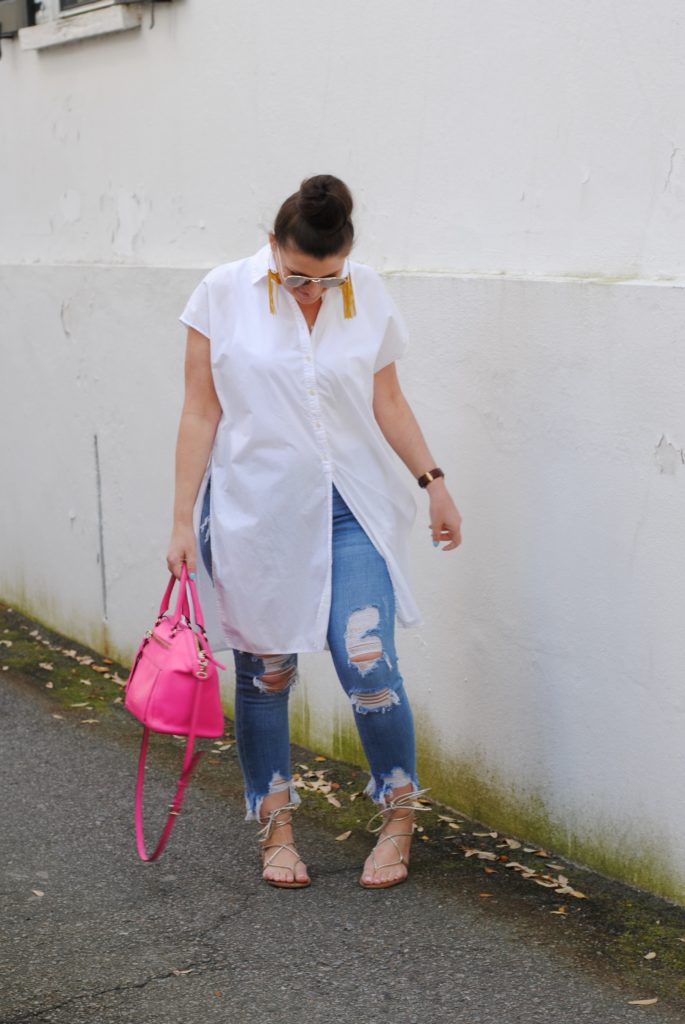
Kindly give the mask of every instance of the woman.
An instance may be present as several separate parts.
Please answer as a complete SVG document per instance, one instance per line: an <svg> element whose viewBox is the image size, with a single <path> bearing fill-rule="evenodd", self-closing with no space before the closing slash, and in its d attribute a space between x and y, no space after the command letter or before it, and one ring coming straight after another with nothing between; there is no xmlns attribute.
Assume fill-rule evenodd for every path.
<svg viewBox="0 0 685 1024"><path fill-rule="evenodd" d="M420 620L407 580L408 536L415 513L414 500L398 475L392 447L428 494L433 545L451 551L461 542L460 517L399 385L394 363L406 347L406 330L377 273L348 259L354 237L351 194L344 183L329 174L309 178L281 206L267 244L252 257L214 267L194 290L180 318L188 328L184 403L177 442L174 522L167 562L177 577L185 560L190 573L210 573L224 637L234 651L236 671L235 727L249 819L260 822L264 880L275 886L299 888L311 882L294 844L292 813L300 801L292 782L289 760L288 697L297 675L297 653L329 648L341 683L348 696L372 774L366 791L379 806L376 844L366 861L359 881L365 888L384 888L405 881L419 787L416 775L413 720L395 652L394 619L407 626ZM199 495L201 562L198 566L193 514Z"/></svg>

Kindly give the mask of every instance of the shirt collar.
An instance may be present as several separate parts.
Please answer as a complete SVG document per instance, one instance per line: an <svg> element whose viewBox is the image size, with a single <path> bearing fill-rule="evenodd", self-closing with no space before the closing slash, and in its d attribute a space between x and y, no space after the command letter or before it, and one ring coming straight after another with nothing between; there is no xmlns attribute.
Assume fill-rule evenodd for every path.
<svg viewBox="0 0 685 1024"><path fill-rule="evenodd" d="M275 269L272 265L272 253L270 244L267 243L250 258L250 270L252 283L255 284L267 276L269 269Z"/></svg>

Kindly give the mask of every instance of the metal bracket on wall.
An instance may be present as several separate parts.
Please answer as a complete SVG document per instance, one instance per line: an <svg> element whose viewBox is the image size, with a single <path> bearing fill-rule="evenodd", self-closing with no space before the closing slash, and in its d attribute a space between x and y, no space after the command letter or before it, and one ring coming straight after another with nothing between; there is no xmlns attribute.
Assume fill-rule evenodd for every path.
<svg viewBox="0 0 685 1024"><path fill-rule="evenodd" d="M155 21L154 12L155 4L161 2L171 2L171 0L144 0L142 1L150 4L150 28L154 28ZM127 5L141 2L141 0L115 0L119 4Z"/></svg>
<svg viewBox="0 0 685 1024"><path fill-rule="evenodd" d="M2 31L2 22L0 22L0 40L8 38L14 38L18 36L18 30L16 30L5 32ZM2 56L1 42L0 45L0 60Z"/></svg>

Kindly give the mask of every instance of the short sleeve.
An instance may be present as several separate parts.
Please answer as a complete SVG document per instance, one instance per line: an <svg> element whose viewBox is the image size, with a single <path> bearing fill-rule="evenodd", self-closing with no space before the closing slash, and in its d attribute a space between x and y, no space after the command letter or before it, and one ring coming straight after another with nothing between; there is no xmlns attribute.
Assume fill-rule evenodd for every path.
<svg viewBox="0 0 685 1024"><path fill-rule="evenodd" d="M190 296L182 313L179 318L182 323L198 331L208 338L210 337L209 299L207 278L205 277L197 286Z"/></svg>
<svg viewBox="0 0 685 1024"><path fill-rule="evenodd" d="M389 314L383 339L379 348L374 367L374 373L398 359L405 353L408 343L408 331L405 323L396 305L389 299Z"/></svg>

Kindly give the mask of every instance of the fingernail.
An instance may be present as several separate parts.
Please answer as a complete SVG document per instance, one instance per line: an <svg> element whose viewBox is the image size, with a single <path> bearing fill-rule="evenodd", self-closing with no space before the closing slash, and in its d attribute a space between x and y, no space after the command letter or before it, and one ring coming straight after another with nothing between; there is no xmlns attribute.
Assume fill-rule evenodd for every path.
<svg viewBox="0 0 685 1024"><path fill-rule="evenodd" d="M432 541L434 547L439 547L439 541L435 540Z"/></svg>
<svg viewBox="0 0 685 1024"><path fill-rule="evenodd" d="M193 582L196 578L196 573L194 572L190 572L189 575L189 579L193 580Z"/></svg>

